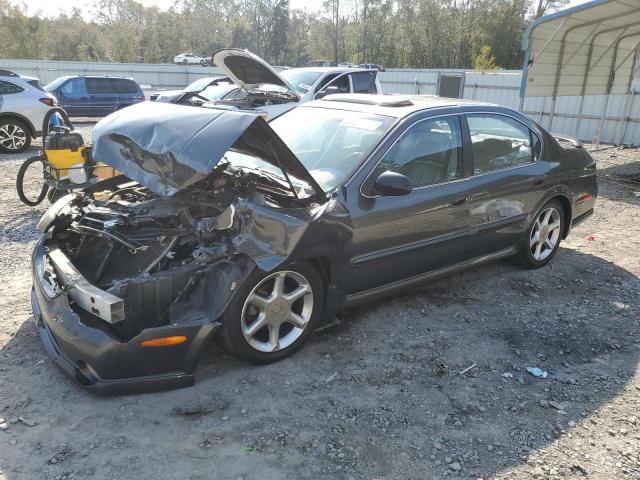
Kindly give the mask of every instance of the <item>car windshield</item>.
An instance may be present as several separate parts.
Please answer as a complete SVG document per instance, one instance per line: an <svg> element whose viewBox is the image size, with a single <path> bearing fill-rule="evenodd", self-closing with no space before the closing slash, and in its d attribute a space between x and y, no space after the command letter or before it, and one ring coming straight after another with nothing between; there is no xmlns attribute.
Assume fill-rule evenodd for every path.
<svg viewBox="0 0 640 480"><path fill-rule="evenodd" d="M202 78L195 81L188 85L184 90L184 92L199 92L205 89L213 80L212 78L206 77L207 78Z"/></svg>
<svg viewBox="0 0 640 480"><path fill-rule="evenodd" d="M199 96L205 98L210 101L218 100L225 96L228 93L238 88L234 85L231 86L227 85L221 85L219 86L212 86L207 88L203 91L199 93Z"/></svg>
<svg viewBox="0 0 640 480"><path fill-rule="evenodd" d="M297 92L303 94L309 91L311 87L317 80L321 74L320 72L298 69L290 69L279 72L280 76L289 82Z"/></svg>
<svg viewBox="0 0 640 480"><path fill-rule="evenodd" d="M344 179L363 159L368 152L377 144L393 122L393 118L361 112L354 112L321 108L299 107L273 120L270 125L294 153L325 192L331 190L341 183Z"/></svg>
<svg viewBox="0 0 640 480"><path fill-rule="evenodd" d="M44 90L48 92L50 92L54 90L59 87L62 83L66 81L69 77L61 77L44 86Z"/></svg>

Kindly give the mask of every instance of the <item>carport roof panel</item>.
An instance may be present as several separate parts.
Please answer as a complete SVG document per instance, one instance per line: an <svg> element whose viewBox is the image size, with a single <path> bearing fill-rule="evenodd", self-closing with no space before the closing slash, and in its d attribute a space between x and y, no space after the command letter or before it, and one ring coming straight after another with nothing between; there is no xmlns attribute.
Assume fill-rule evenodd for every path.
<svg viewBox="0 0 640 480"><path fill-rule="evenodd" d="M628 92L639 65L638 52L640 45L640 0L594 0L584 4L542 17L530 24L524 33L522 48L526 55L520 93L522 97L622 93Z"/></svg>

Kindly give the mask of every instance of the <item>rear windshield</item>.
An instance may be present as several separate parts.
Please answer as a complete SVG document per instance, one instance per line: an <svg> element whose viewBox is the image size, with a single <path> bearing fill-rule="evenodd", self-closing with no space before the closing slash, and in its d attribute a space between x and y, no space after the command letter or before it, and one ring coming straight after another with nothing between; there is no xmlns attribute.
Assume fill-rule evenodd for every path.
<svg viewBox="0 0 640 480"><path fill-rule="evenodd" d="M28 83L35 88L39 90L44 92L45 91L39 83L39 81L35 79L33 80L29 80Z"/></svg>

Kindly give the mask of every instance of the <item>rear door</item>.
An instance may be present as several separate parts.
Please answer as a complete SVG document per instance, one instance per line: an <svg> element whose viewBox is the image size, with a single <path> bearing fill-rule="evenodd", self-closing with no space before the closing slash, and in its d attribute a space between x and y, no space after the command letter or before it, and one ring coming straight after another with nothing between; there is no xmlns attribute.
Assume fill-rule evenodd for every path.
<svg viewBox="0 0 640 480"><path fill-rule="evenodd" d="M470 185L469 198L470 218L476 239L469 247L473 252L473 256L478 256L498 250L510 247L517 243L527 226L529 217L542 199L547 189L546 184L549 168L548 163L541 158L541 140L536 132L519 119L505 114L493 113L470 113L465 116L469 128L471 151L473 159L473 177L468 180Z"/></svg>
<svg viewBox="0 0 640 480"><path fill-rule="evenodd" d="M118 97L116 79L106 78L95 78L86 78L86 85L90 100L91 116L100 117L105 116L115 111L118 105Z"/></svg>
<svg viewBox="0 0 640 480"><path fill-rule="evenodd" d="M86 91L85 80L82 76L75 78L71 78L61 85L56 94L59 104L70 116L91 116L89 93Z"/></svg>

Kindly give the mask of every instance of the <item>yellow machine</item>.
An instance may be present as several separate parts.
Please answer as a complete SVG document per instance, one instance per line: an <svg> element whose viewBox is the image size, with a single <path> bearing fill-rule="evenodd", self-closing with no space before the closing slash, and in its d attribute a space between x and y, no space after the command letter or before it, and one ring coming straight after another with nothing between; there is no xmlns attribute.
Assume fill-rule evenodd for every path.
<svg viewBox="0 0 640 480"><path fill-rule="evenodd" d="M17 193L23 203L32 206L39 205L46 195L51 202L73 190L84 188L91 184L117 175L115 170L99 162L94 161L91 154L91 146L85 145L82 135L74 130L67 114L63 109L57 107L50 109L43 121L43 149L40 155L27 159L19 169L17 180ZM35 192L28 193L25 182L25 176L30 166L37 163L42 163L42 167L44 182L41 189L37 188ZM60 119L65 124L60 126Z"/></svg>

